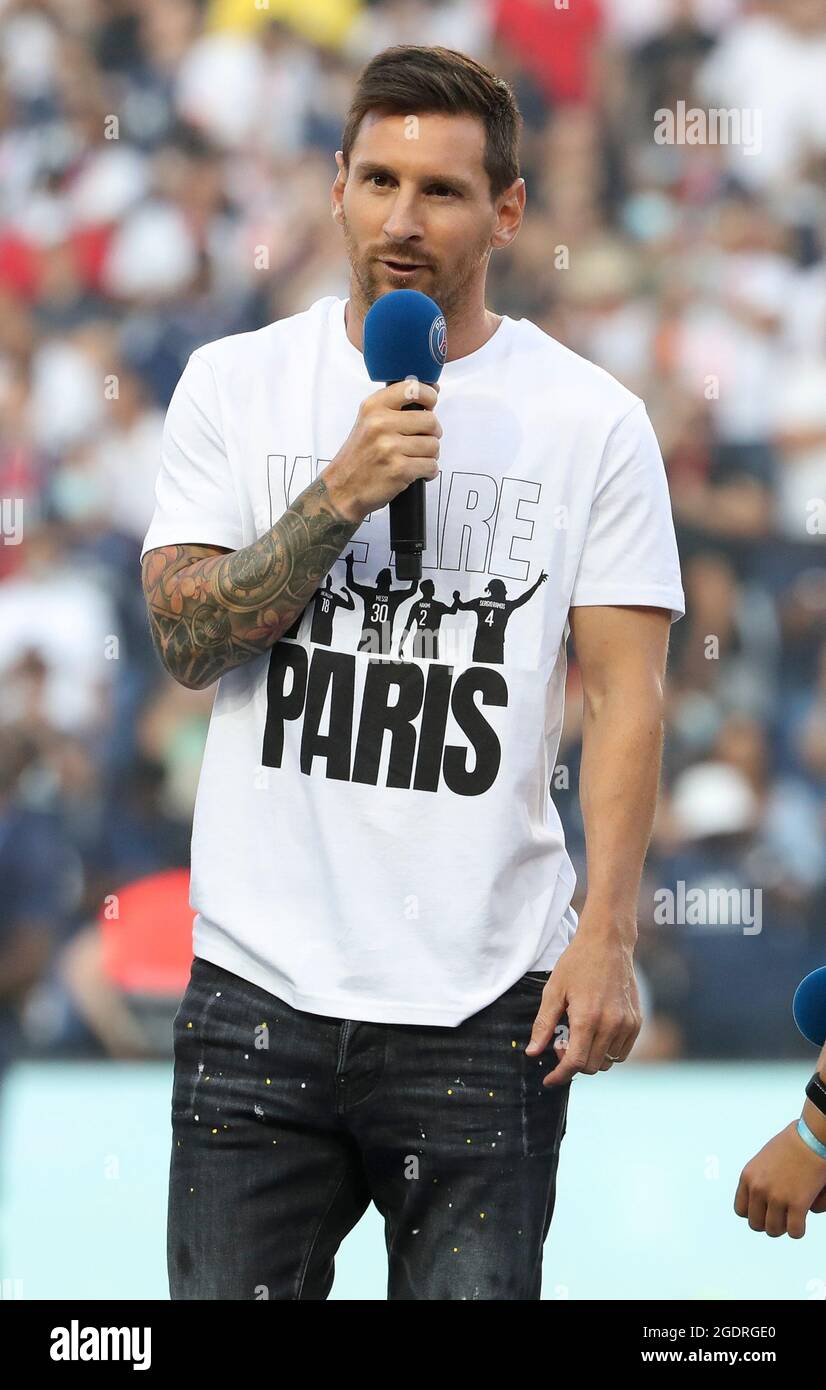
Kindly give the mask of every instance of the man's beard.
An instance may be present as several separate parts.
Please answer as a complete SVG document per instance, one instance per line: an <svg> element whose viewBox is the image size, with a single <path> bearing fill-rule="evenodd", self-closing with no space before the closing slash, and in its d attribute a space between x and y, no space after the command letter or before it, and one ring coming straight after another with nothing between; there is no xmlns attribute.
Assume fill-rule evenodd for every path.
<svg viewBox="0 0 826 1390"><path fill-rule="evenodd" d="M469 295L469 287L482 263L487 259L490 249L487 237L484 242L480 241L454 268L448 276L428 264L428 271L418 288L429 295L438 305L447 320L464 307ZM382 279L382 270L378 261L372 256L368 258L358 254L343 208L341 218L345 244L353 276L358 289L359 308L367 310L388 288L386 279ZM393 252L388 250L387 258L393 260ZM401 252L400 259L404 260L409 253Z"/></svg>

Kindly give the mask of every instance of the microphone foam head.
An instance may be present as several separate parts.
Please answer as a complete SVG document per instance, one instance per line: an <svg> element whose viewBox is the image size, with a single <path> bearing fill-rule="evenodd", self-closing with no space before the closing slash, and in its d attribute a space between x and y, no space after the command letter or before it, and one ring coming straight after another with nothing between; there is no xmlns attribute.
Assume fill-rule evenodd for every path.
<svg viewBox="0 0 826 1390"><path fill-rule="evenodd" d="M796 989L792 1005L794 1020L799 1030L807 1040L820 1047L826 1040L826 965L813 971L804 978Z"/></svg>
<svg viewBox="0 0 826 1390"><path fill-rule="evenodd" d="M364 360L370 379L381 383L402 380L411 375L423 382L433 384L438 381L446 356L446 325L444 316L435 301L421 292L413 289L400 289L386 292L373 303L364 320Z"/></svg>

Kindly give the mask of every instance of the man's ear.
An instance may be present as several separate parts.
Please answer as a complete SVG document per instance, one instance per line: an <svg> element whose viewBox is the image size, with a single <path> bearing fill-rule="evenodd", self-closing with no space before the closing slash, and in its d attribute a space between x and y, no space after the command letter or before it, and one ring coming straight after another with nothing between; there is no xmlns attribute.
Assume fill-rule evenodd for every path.
<svg viewBox="0 0 826 1390"><path fill-rule="evenodd" d="M337 185L342 189L346 181L346 172L344 168L343 158L343 154L340 150L335 152L336 163L338 167L336 177L334 181L333 188ZM332 216L334 221L340 222L340 206L335 202L332 203Z"/></svg>

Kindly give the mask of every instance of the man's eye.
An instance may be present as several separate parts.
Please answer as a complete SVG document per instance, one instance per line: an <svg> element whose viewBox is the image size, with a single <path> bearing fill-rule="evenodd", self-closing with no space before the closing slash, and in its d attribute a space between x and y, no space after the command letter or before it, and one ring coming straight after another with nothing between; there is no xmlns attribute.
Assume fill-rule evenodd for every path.
<svg viewBox="0 0 826 1390"><path fill-rule="evenodd" d="M386 185L389 177L385 174L377 173L366 175L366 181L377 187ZM434 185L429 191L433 192L440 196L455 197L457 195L455 190L445 185ZM376 185L376 180L382 181Z"/></svg>

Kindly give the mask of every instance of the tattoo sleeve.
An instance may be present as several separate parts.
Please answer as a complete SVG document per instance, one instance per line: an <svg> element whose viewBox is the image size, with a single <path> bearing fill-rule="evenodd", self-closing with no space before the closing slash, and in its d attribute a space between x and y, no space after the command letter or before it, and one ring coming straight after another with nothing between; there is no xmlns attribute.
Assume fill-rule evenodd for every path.
<svg viewBox="0 0 826 1390"><path fill-rule="evenodd" d="M148 552L143 560L143 585L153 642L163 665L176 680L191 689L204 689L225 672L268 650L302 611L360 523L343 516L333 504L323 477L319 477L291 504L276 524L255 542L239 550L216 554L215 547L170 544Z"/></svg>

